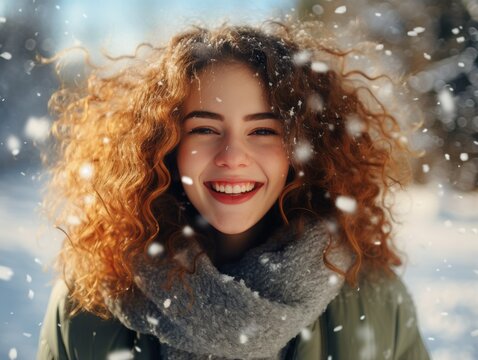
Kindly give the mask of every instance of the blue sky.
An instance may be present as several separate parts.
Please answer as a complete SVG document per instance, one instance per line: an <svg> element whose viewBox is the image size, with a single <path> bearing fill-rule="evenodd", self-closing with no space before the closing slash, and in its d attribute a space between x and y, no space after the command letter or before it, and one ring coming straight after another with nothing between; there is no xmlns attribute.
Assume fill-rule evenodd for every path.
<svg viewBox="0 0 478 360"><path fill-rule="evenodd" d="M79 42L89 48L103 47L114 52L123 50L133 49L138 43L146 40L155 43L163 41L179 30L190 24L206 24L211 25L218 24L226 20L233 23L255 23L291 12L291 8L295 6L295 0L219 0L192 0L163 1L159 0L125 1L104 0L100 1L59 1L57 9L59 17L58 33L59 37L58 47L62 48L74 45L75 41Z"/></svg>

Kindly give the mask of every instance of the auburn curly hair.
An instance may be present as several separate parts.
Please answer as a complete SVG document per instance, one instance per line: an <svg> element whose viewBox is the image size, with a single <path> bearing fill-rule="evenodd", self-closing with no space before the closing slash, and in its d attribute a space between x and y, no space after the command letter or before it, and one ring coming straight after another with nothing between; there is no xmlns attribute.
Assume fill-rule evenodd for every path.
<svg viewBox="0 0 478 360"><path fill-rule="evenodd" d="M132 258L148 251L152 243L166 250L161 261L171 261L176 265L170 278L184 279L183 275L194 270L174 259L175 252L189 243L182 230L191 220L180 182L176 178L175 151L180 141L182 108L193 76L213 63L234 62L245 64L256 72L267 89L271 107L285 125L284 140L292 163L286 185L274 207L284 222L299 226L300 221L290 222L310 215L328 219L337 236L354 254L354 263L343 276L353 285L364 267L390 271L392 265L400 265L400 259L391 242L392 221L390 205L384 201L392 186L404 184L409 178L408 163L403 160L407 150L398 121L374 94L370 85L384 76L372 77L359 70L346 70L346 58L356 50L342 51L316 32L316 24L289 25L269 22L259 27L224 25L214 29L196 27L174 36L165 47L140 46L134 56L108 59L114 63L107 68L93 67L84 84L76 87L64 86L51 97L50 108L57 118L52 129L55 140L55 155L49 166L51 175L45 200L46 208L66 237L56 264L69 288L76 306L73 312L83 309L105 318L110 316L103 299L102 290L104 284L114 284L109 289L110 296L119 296L133 287ZM308 161L298 161L294 155L305 143L313 151ZM345 199L353 208L343 208L339 203ZM327 251L324 256L327 266L340 273L327 259Z"/></svg>

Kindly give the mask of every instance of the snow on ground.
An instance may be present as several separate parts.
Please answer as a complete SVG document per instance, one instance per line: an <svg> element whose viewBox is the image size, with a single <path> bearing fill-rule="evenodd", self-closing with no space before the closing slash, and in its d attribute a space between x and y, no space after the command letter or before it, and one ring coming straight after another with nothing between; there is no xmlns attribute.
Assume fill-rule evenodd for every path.
<svg viewBox="0 0 478 360"><path fill-rule="evenodd" d="M454 193L435 184L424 187L414 187L396 197L401 220L403 224L398 230L396 245L407 254L406 263L400 271L416 303L422 335L435 360L459 359L464 360L478 358L478 234L478 195ZM18 353L18 358L34 358L39 331L51 287L52 273L45 271L45 265L50 263L60 246L61 234L56 230L48 229L40 219L36 211L40 197L39 193L40 185L37 173L11 173L0 176L0 294L0 357L4 359L13 347Z"/></svg>
<svg viewBox="0 0 478 360"><path fill-rule="evenodd" d="M478 359L478 232L478 194L461 194L446 190L437 184L424 187L415 187L397 198L403 224L398 234L397 245L409 255L405 265L401 270L405 280L415 300L423 337L435 360L456 359Z"/></svg>

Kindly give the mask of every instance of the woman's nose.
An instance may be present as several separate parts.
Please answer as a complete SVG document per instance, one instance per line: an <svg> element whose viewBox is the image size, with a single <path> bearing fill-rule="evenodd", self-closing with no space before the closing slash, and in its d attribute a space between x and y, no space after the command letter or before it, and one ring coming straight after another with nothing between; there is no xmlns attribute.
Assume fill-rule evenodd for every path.
<svg viewBox="0 0 478 360"><path fill-rule="evenodd" d="M215 158L215 164L218 166L223 166L231 168L244 167L249 165L251 160L246 150L240 143L234 142L229 141L222 145Z"/></svg>

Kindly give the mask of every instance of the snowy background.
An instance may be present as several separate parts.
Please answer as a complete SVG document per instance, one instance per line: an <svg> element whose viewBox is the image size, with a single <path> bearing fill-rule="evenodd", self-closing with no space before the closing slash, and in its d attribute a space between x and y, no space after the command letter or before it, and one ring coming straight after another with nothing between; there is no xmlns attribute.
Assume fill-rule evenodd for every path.
<svg viewBox="0 0 478 360"><path fill-rule="evenodd" d="M0 0L0 359L34 359L40 327L50 291L52 275L48 268L60 245L62 233L48 227L38 214L43 181L38 149L51 122L47 109L48 98L58 85L51 67L34 64L35 54L50 55L66 46L83 45L97 52L103 48L114 54L131 53L139 42L146 40L157 42L167 38L178 29L191 22L219 23L223 20L252 23L288 13L298 17L311 12L331 22L339 29L347 17L362 19L367 25L368 35L383 46L379 50L390 51L389 66L415 74L409 80L426 107L423 131L414 140L417 147L427 150L427 155L416 163L416 183L407 191L397 195L397 205L402 223L397 232L397 246L406 253L406 264L400 271L416 303L422 335L435 360L454 359L478 359L478 193L476 189L478 142L478 118L474 99L478 96L478 76L476 57L478 2L470 1L424 1L295 1L291 0L166 2L149 0L137 1L82 1Z"/></svg>

